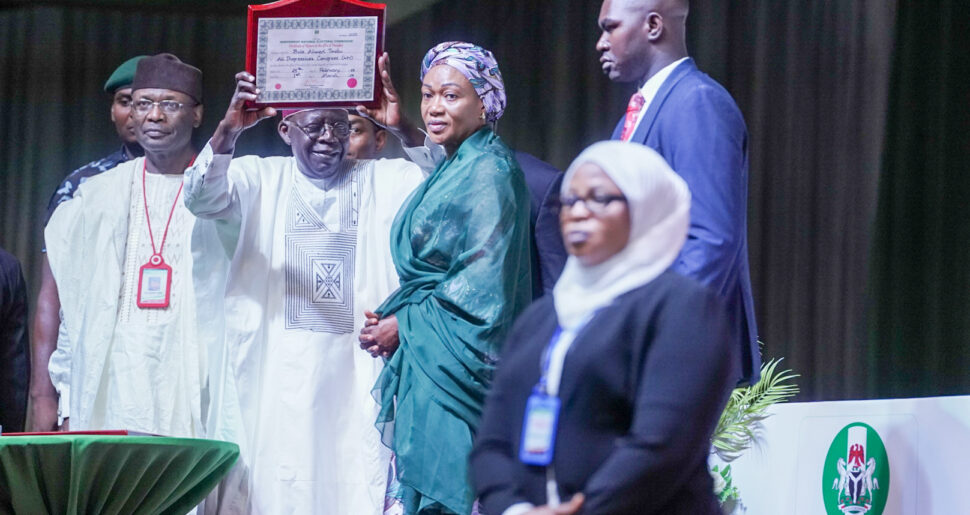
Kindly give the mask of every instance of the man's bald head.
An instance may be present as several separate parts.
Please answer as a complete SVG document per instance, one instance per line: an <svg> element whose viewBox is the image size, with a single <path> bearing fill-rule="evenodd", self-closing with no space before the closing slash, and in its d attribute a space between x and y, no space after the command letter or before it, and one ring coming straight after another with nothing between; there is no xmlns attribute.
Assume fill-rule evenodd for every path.
<svg viewBox="0 0 970 515"><path fill-rule="evenodd" d="M644 7L651 11L657 11L664 15L686 15L689 7L689 0L624 0L639 7Z"/></svg>
<svg viewBox="0 0 970 515"><path fill-rule="evenodd" d="M603 0L598 23L603 32L596 47L600 53L604 71L613 81L642 83L665 66L687 55L686 46L686 20L689 10L688 0Z"/></svg>
<svg viewBox="0 0 970 515"><path fill-rule="evenodd" d="M681 21L685 21L689 10L689 0L612 0L620 8L641 13L645 15L651 12L655 12L664 18L668 23L672 24Z"/></svg>

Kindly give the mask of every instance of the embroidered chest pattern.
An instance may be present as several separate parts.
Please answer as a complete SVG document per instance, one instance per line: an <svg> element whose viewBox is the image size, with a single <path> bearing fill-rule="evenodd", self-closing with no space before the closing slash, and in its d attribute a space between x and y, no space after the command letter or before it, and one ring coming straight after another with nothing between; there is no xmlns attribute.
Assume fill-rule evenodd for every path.
<svg viewBox="0 0 970 515"><path fill-rule="evenodd" d="M359 175L356 167L348 172L351 176L341 189L337 204L331 207L339 210L339 227L328 227L295 186L291 189L285 224L285 267L286 289L285 318L287 329L301 329L319 332L343 334L353 332L355 317L353 294L360 192Z"/></svg>

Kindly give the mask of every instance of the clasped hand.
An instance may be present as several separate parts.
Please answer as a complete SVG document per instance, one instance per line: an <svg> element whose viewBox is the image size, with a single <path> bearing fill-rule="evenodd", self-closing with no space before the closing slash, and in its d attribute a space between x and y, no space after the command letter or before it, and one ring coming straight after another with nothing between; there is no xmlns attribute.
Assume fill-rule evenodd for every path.
<svg viewBox="0 0 970 515"><path fill-rule="evenodd" d="M390 358L399 346L398 325L396 316L392 315L382 318L370 311L365 311L365 323L359 335L360 347L370 353L372 357Z"/></svg>
<svg viewBox="0 0 970 515"><path fill-rule="evenodd" d="M536 507L524 513L524 515L572 515L577 514L582 507L585 499L582 493L577 493L566 503L554 507L546 505Z"/></svg>

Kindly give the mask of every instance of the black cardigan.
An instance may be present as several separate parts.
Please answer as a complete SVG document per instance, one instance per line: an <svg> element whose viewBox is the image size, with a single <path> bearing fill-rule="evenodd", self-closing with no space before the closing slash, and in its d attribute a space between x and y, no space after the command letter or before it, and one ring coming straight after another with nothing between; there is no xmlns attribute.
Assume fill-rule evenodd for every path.
<svg viewBox="0 0 970 515"><path fill-rule="evenodd" d="M737 345L733 345L725 304L701 285L668 270L656 279L617 298L611 305L599 311L577 336L566 357L559 391L562 404L555 445L553 464L562 502L568 501L574 493L583 492L586 500L582 514L719 514L707 465L711 434L737 378ZM551 294L537 301L521 315L508 338L486 406L471 457L472 482L488 515L498 515L515 503L528 501L538 506L546 503L544 467L523 465L518 459L519 441L526 401L540 376L540 357L558 325Z"/></svg>

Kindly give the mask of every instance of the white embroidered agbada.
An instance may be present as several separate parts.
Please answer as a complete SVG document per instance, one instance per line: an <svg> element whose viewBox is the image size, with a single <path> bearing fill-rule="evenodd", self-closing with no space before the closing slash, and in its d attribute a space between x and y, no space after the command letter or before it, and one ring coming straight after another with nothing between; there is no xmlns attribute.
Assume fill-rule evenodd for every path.
<svg viewBox="0 0 970 515"><path fill-rule="evenodd" d="M390 253L390 227L398 209L424 177L420 169L405 160L345 161L342 182L328 190L319 189L299 171L295 158L214 155L208 144L185 176L185 203L198 217L215 219L231 264L225 295L225 341L211 365L212 409L208 418L209 437L237 442L241 449L241 462L221 486L217 511L207 501L206 512L251 513L378 514L383 510L390 455L374 425L379 407L370 393L384 363L359 349L358 334L364 323L363 311L378 306L399 284Z"/></svg>
<svg viewBox="0 0 970 515"><path fill-rule="evenodd" d="M45 230L49 262L58 288L63 316L57 346L48 366L54 386L60 394L59 418L70 418L71 430L125 429L170 436L202 437L207 363L204 329L198 325L197 308L220 292L218 272L199 285L193 279L192 240L214 240L214 223L199 223L176 198L182 179L181 175L146 174L143 193L144 158L136 158L88 180L80 186L74 198L58 207ZM170 307L163 309L140 309L136 304L139 270L153 254L145 213L145 196L148 200L150 218L156 245L160 245L170 211L172 216L162 254L172 271Z"/></svg>

